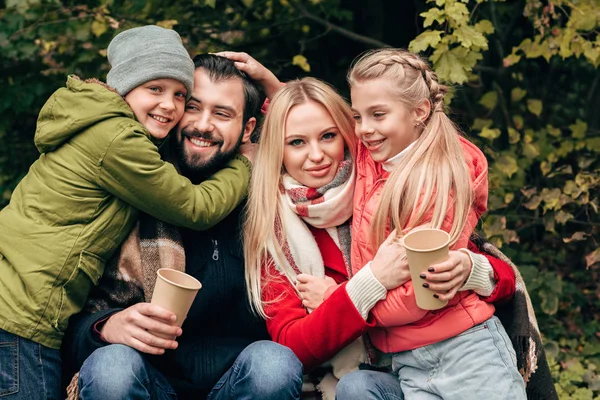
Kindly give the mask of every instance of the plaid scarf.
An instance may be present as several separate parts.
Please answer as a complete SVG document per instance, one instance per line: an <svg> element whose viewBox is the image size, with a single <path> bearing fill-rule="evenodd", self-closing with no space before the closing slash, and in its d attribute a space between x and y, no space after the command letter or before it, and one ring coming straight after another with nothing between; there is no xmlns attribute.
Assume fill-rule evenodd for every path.
<svg viewBox="0 0 600 400"><path fill-rule="evenodd" d="M273 240L277 240L283 252L284 260L279 255L272 240L267 243L267 248L278 269L294 283L296 274L305 273L324 278L325 272L324 263L317 244L307 225L326 230L342 252L349 277L351 272L350 263L350 226L349 221L352 214L352 198L355 180L353 162L347 151L344 159L340 164L332 182L320 188L315 189L304 186L287 174L282 177L280 202L281 218L277 221Z"/></svg>

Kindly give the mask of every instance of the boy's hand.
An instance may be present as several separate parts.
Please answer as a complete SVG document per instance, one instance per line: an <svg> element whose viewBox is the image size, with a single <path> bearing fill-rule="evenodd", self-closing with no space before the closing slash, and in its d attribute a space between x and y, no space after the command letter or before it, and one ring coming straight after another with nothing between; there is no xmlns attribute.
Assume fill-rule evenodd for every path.
<svg viewBox="0 0 600 400"><path fill-rule="evenodd" d="M281 87L281 83L273 73L252 57L246 53L240 52L222 51L224 52L215 53L215 55L224 57L234 61L236 68L246 73L251 78L259 84L260 84L268 98L271 99L274 95Z"/></svg>
<svg viewBox="0 0 600 400"><path fill-rule="evenodd" d="M150 331L173 337L180 336L182 332L181 328L171 325L176 318L173 313L163 308L153 304L147 303L138 303L117 313L112 315L103 326L100 333L103 340L109 343L116 344L124 344L141 352L154 355L164 354L165 349L175 349L178 345L176 341L162 338L153 334Z"/></svg>
<svg viewBox="0 0 600 400"><path fill-rule="evenodd" d="M324 294L329 287L336 285L336 282L330 277L319 278L308 274L299 274L297 277L297 282L296 287L300 293L303 301L302 302L303 306L312 311L324 302Z"/></svg>

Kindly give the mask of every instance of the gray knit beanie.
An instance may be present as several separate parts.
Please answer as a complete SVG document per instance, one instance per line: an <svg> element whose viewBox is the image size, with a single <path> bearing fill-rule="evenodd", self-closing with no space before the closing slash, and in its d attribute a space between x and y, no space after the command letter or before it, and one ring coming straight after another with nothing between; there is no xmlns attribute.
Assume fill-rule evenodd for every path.
<svg viewBox="0 0 600 400"><path fill-rule="evenodd" d="M163 78L172 78L184 84L188 92L188 99L192 94L193 86L194 64L184 46L178 33L172 30L153 25L133 28L122 32L112 39L107 50L108 61L112 65L107 77L107 84L115 89L123 96L142 84L151 80Z"/></svg>

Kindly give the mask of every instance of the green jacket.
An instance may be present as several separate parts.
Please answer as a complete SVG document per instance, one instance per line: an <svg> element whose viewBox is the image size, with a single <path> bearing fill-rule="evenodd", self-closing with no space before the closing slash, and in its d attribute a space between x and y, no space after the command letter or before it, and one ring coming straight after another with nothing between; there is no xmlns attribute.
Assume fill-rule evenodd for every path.
<svg viewBox="0 0 600 400"><path fill-rule="evenodd" d="M14 191L9 205L0 212L0 328L52 348L59 348L69 317L80 310L93 286L97 284L103 273L106 261L120 245L132 227L140 210L168 223L198 230L206 229L218 223L232 211L246 195L250 176L250 166L247 158L237 156L211 178L196 186L179 174L172 165L161 160L157 148L122 97L98 82L84 82L75 77L68 77L66 88L58 89L44 105L38 118L35 143L41 155Z"/></svg>

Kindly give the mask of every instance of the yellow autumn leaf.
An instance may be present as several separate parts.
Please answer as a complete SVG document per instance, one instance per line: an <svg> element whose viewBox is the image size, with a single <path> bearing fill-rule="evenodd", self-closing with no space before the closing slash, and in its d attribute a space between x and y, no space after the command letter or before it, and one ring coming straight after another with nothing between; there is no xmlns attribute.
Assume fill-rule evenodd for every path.
<svg viewBox="0 0 600 400"><path fill-rule="evenodd" d="M434 30L429 30L422 33L410 42L409 46L409 50L413 52L417 53L421 52L425 50L429 47L435 48L441 40L441 35L442 31Z"/></svg>
<svg viewBox="0 0 600 400"><path fill-rule="evenodd" d="M513 102L517 102L521 100L527 93L527 91L522 89L518 87L516 87L511 90L511 101Z"/></svg>
<svg viewBox="0 0 600 400"><path fill-rule="evenodd" d="M542 101L537 99L528 99L527 102L527 107L529 111L533 114L537 116L540 116L542 112L543 106Z"/></svg>
<svg viewBox="0 0 600 400"><path fill-rule="evenodd" d="M498 99L498 93L495 91L492 91L485 93L479 101L479 104L483 105L486 108L491 111L492 110L496 107Z"/></svg>
<svg viewBox="0 0 600 400"><path fill-rule="evenodd" d="M580 231L576 232L570 237L568 238L563 238L563 242L565 243L569 243L575 241L580 241L585 240L588 235L584 232Z"/></svg>
<svg viewBox="0 0 600 400"><path fill-rule="evenodd" d="M586 256L586 265L588 269L595 264L600 262L600 248L597 248L597 249L587 255Z"/></svg>
<svg viewBox="0 0 600 400"><path fill-rule="evenodd" d="M575 124L570 125L569 128L571 130L573 139L574 138L580 139L584 138L587 131L588 127L587 123L579 119L577 119Z"/></svg>
<svg viewBox="0 0 600 400"><path fill-rule="evenodd" d="M497 169L504 174L509 178L516 173L519 169L517 162L514 158L508 155L503 155L496 160L494 164Z"/></svg>
<svg viewBox="0 0 600 400"><path fill-rule="evenodd" d="M178 24L178 20L170 19L172 20L165 20L157 22L156 25L157 25L166 29L172 29L173 27L174 26Z"/></svg>
<svg viewBox="0 0 600 400"><path fill-rule="evenodd" d="M538 149L534 144L530 143L525 143L523 146L523 155L525 155L528 159L532 160L539 156L540 154L539 150Z"/></svg>
<svg viewBox="0 0 600 400"><path fill-rule="evenodd" d="M108 27L106 21L103 19L96 19L92 22L91 27L91 31L94 35L94 36L98 37L100 36L107 31Z"/></svg>
<svg viewBox="0 0 600 400"><path fill-rule="evenodd" d="M306 72L310 72L310 66L305 56L298 54L293 57L292 64L297 66L299 67Z"/></svg>
<svg viewBox="0 0 600 400"><path fill-rule="evenodd" d="M500 129L492 129L485 127L484 127L479 134L479 136L488 139L492 141L493 140L497 138L501 135L501 133Z"/></svg>
<svg viewBox="0 0 600 400"><path fill-rule="evenodd" d="M516 129L512 128L508 128L509 139L509 143L512 144L518 143L520 140L520 134Z"/></svg>

